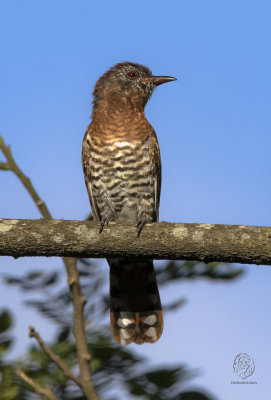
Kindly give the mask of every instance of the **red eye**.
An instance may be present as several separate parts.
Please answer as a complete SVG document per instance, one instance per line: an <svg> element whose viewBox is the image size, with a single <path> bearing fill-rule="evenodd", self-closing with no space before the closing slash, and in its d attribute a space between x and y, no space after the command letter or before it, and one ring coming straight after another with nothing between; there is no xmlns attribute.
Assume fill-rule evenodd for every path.
<svg viewBox="0 0 271 400"><path fill-rule="evenodd" d="M132 72L128 72L127 75L129 78L133 78L132 79L137 77L137 73L134 71L130 71Z"/></svg>

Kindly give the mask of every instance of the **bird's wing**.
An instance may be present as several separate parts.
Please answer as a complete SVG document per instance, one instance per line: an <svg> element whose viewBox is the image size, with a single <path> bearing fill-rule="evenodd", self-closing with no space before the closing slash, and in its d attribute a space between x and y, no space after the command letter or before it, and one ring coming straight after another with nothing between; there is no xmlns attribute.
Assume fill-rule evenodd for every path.
<svg viewBox="0 0 271 400"><path fill-rule="evenodd" d="M154 194L155 208L155 212L156 216L155 221L159 221L159 206L160 202L161 182L161 162L160 151L156 135L154 130L153 130L150 137L150 154L152 166L152 171L154 183Z"/></svg>
<svg viewBox="0 0 271 400"><path fill-rule="evenodd" d="M82 151L82 162L85 180L86 185L91 205L93 214L94 214L94 220L99 221L100 221L100 214L98 210L97 204L93 194L92 183L91 173L90 162L90 153L91 155L90 148L90 142L88 138L89 132L89 127L86 132L83 140Z"/></svg>

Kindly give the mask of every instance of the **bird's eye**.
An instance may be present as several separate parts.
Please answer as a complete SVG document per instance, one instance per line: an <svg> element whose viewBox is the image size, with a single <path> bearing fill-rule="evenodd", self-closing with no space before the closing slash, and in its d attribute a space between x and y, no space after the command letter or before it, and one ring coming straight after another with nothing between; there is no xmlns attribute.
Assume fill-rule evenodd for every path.
<svg viewBox="0 0 271 400"><path fill-rule="evenodd" d="M130 71L132 72L128 72L127 75L128 77L132 79L137 77L137 73L134 71Z"/></svg>

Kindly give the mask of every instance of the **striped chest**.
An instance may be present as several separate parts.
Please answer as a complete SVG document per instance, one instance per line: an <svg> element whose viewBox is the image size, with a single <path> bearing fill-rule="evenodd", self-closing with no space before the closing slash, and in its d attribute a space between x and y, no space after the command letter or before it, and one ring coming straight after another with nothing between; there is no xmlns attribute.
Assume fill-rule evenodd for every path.
<svg viewBox="0 0 271 400"><path fill-rule="evenodd" d="M106 140L98 136L89 135L87 139L87 143L89 154L89 163L88 167L90 172L93 195L97 203L98 209L102 215L105 205L109 207L114 215L114 219L120 221L133 222L137 220L138 211L143 201L148 202L149 208L154 208L154 190L150 152L149 136L143 140L137 140L127 141L127 139L118 138L114 137Z"/></svg>

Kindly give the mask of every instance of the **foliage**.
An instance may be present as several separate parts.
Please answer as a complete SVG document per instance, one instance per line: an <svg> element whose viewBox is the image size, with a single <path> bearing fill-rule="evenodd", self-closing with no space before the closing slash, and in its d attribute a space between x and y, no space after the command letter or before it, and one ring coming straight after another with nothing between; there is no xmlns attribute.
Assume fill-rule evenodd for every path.
<svg viewBox="0 0 271 400"><path fill-rule="evenodd" d="M211 400L209 395L198 392L182 392L182 386L185 381L196 375L196 371L190 370L184 365L156 367L148 367L147 360L128 348L116 345L112 340L105 322L108 311L108 296L105 290L105 282L104 271L97 263L93 263L86 260L79 260L79 270L83 293L89 299L85 309L85 316L87 323L87 333L89 349L92 356L91 364L94 382L101 399L138 398L149 400L158 400L162 399L175 400ZM41 397L33 393L31 388L16 377L15 370L19 367L38 383L43 386L47 385L51 386L58 397L64 400L79 400L83 399L81 392L73 382L67 381L61 372L39 347L32 345L23 359L10 362L4 361L4 355L10 348L14 339L11 337L12 319L10 313L6 310L1 310L0 320L0 400L12 400L37 399ZM6 276L5 280L7 284L17 286L28 294L39 293L39 300L26 300L27 305L33 307L56 324L57 331L55 337L50 346L54 352L60 356L76 375L77 369L76 351L72 334L72 315L71 298L69 290L62 278L60 271L46 272L38 270L26 273L24 277ZM160 287L181 279L192 279L204 277L215 280L219 279L230 280L240 275L242 271L231 266L225 266L215 263L207 264L192 262L169 262L157 268L157 275ZM164 307L166 312L175 310L184 304L184 298L179 298Z"/></svg>

